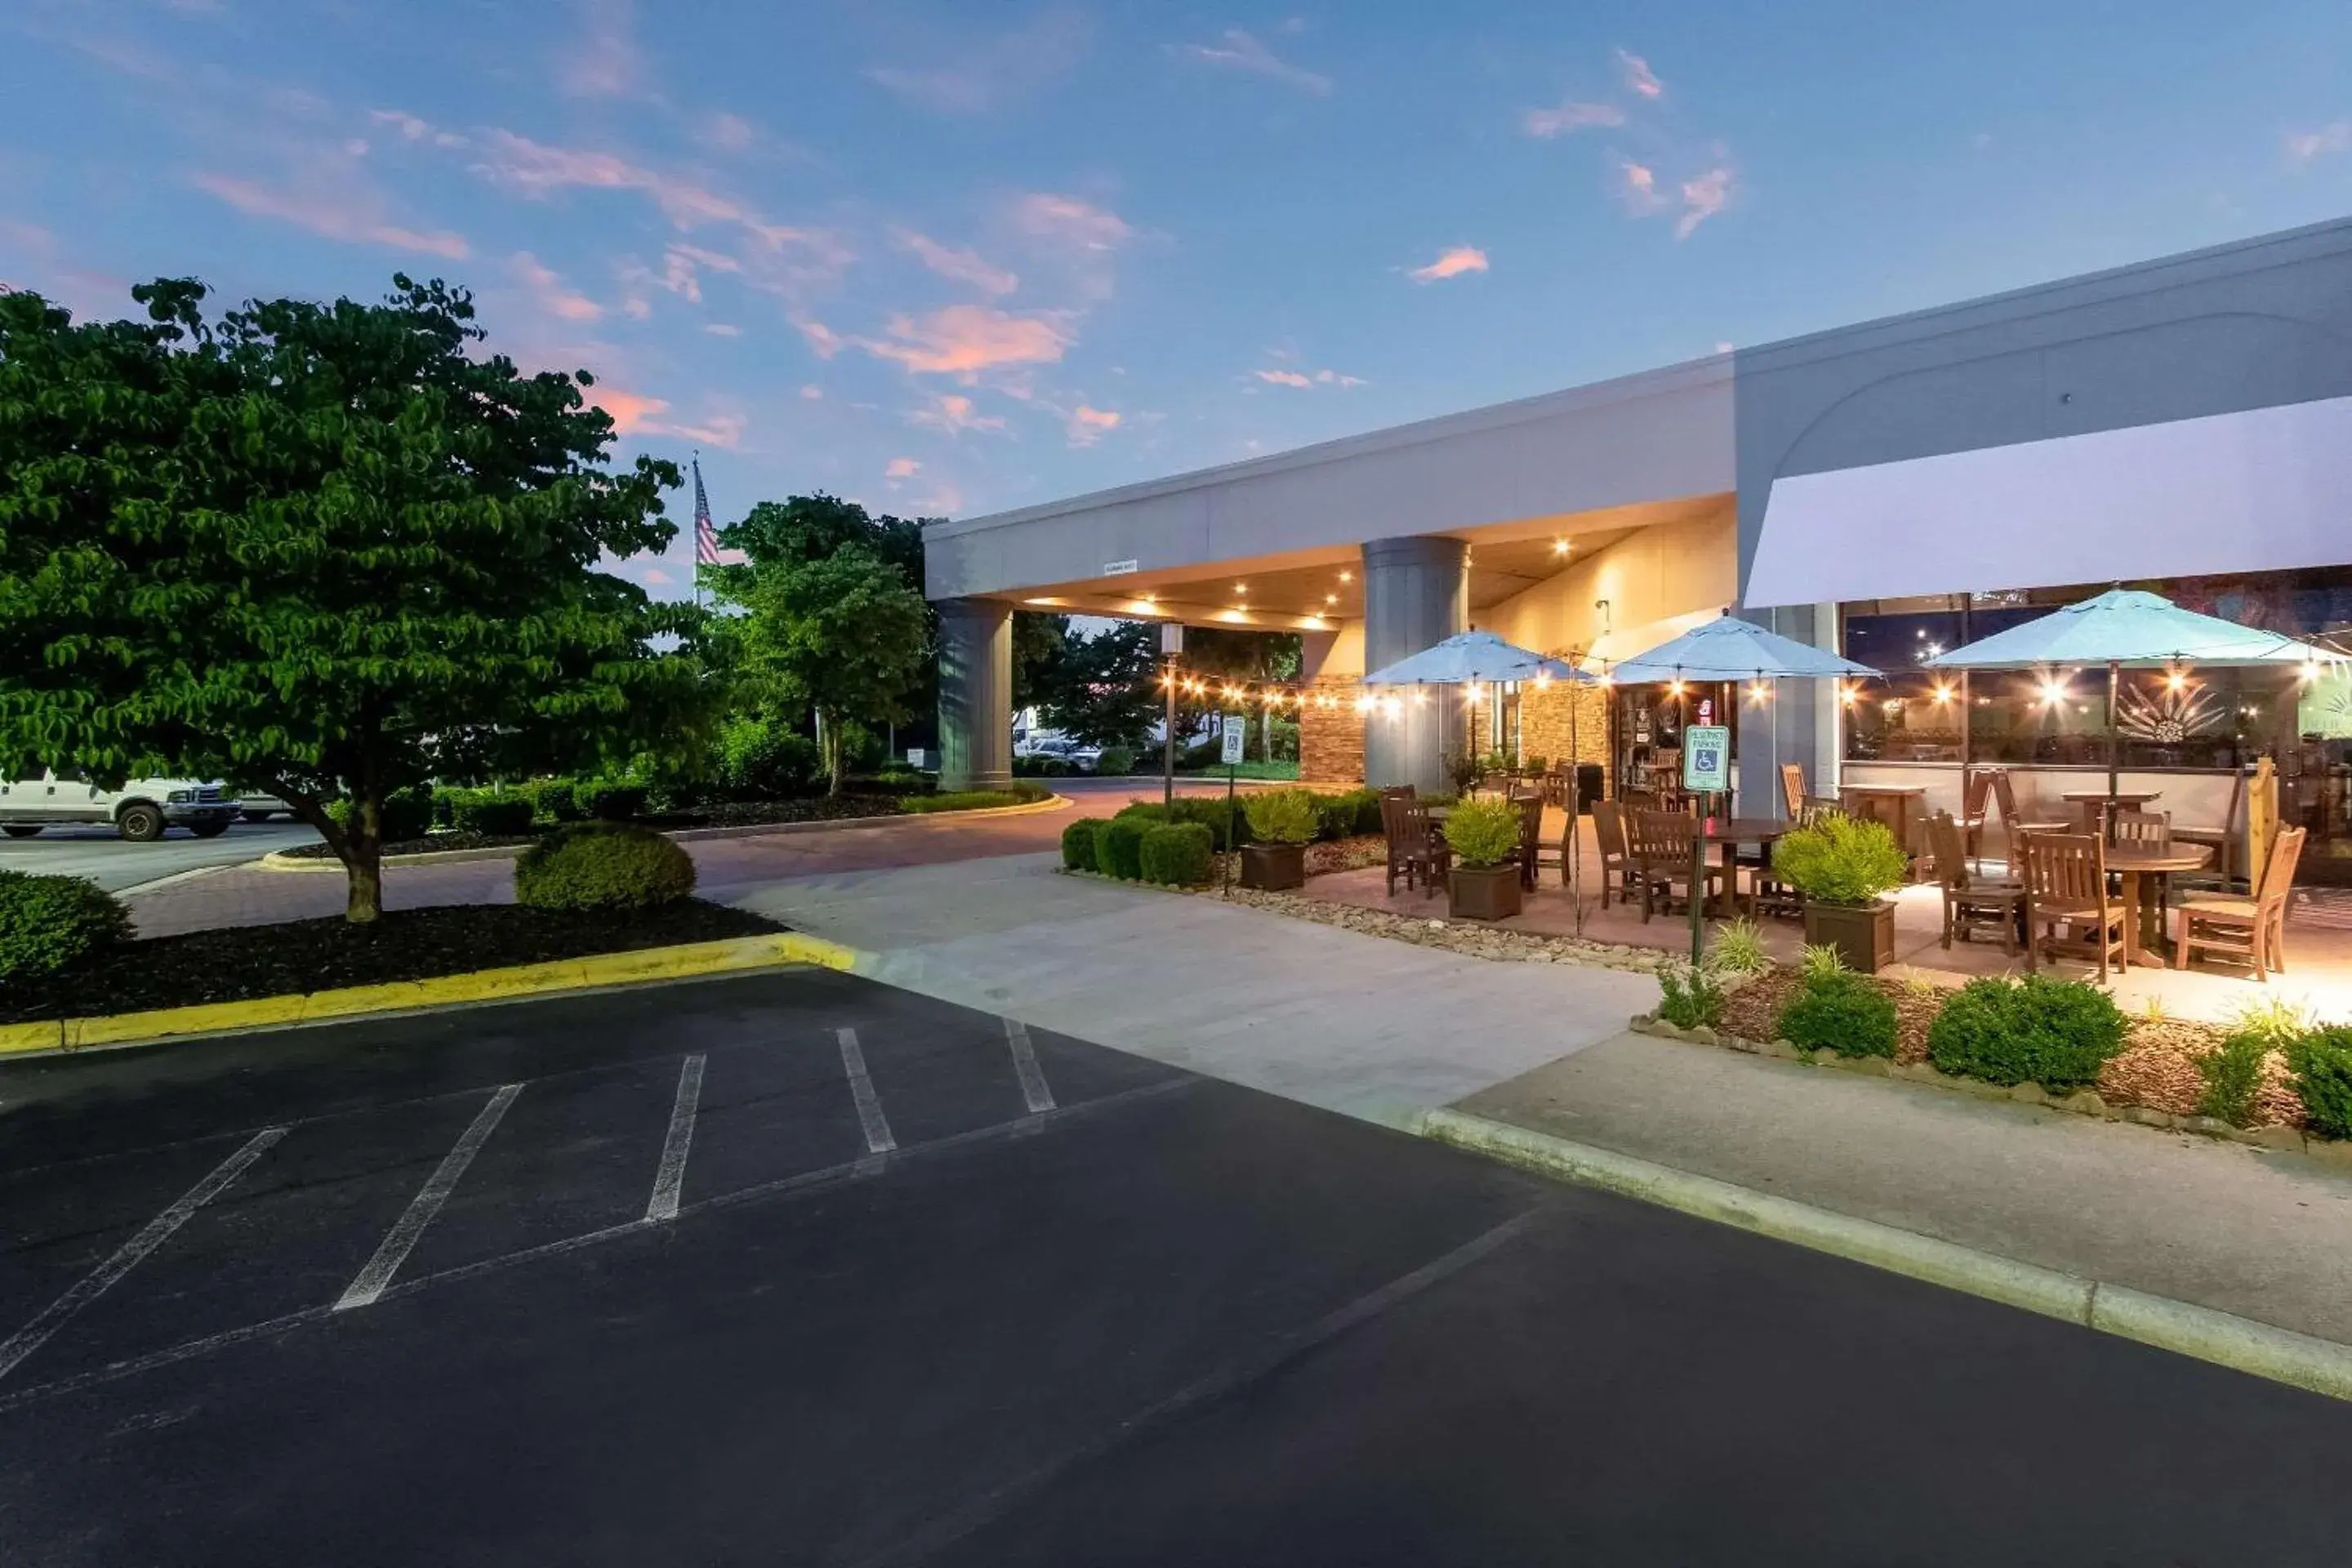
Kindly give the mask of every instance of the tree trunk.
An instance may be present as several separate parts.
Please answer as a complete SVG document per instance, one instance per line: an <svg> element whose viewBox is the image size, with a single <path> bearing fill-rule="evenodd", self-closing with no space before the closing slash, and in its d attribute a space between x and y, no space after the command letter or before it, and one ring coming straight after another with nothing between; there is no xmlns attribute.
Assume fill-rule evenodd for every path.
<svg viewBox="0 0 2352 1568"><path fill-rule="evenodd" d="M819 722L829 778L828 795L837 798L843 791L845 750L842 744L842 732L838 718L827 724L820 713Z"/></svg>
<svg viewBox="0 0 2352 1568"><path fill-rule="evenodd" d="M363 797L353 801L353 809L341 843L334 847L346 869L348 881L346 921L358 926L374 923L382 915L382 802L378 798Z"/></svg>

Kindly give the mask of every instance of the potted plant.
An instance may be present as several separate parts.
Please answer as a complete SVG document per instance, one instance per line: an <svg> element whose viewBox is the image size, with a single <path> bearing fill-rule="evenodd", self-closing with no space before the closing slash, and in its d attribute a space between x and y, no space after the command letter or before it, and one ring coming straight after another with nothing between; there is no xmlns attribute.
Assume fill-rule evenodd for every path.
<svg viewBox="0 0 2352 1568"><path fill-rule="evenodd" d="M1442 829L1455 858L1449 878L1449 913L1455 918L1493 921L1521 912L1523 890L1516 856L1520 845L1520 813L1518 807L1505 801L1472 801L1454 807Z"/></svg>
<svg viewBox="0 0 2352 1568"><path fill-rule="evenodd" d="M1312 795L1306 790L1293 788L1253 794L1245 797L1244 808L1254 841L1241 849L1241 880L1244 887L1265 890L1283 890L1303 887L1305 846L1317 836L1320 821Z"/></svg>
<svg viewBox="0 0 2352 1568"><path fill-rule="evenodd" d="M1772 847L1772 873L1803 895L1804 940L1808 944L1835 947L1853 971L1874 973L1891 960L1894 943L1894 905L1885 896L1903 884L1908 874L1908 861L1884 823L1833 814L1783 836Z"/></svg>

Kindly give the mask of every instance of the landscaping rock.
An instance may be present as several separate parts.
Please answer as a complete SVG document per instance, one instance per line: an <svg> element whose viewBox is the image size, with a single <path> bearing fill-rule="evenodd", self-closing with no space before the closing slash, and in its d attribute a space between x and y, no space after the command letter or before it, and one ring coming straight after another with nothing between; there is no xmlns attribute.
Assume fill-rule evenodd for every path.
<svg viewBox="0 0 2352 1568"><path fill-rule="evenodd" d="M1816 1066L1833 1066L1839 1064L1840 1058L1835 1051L1825 1047L1811 1053L1810 1058Z"/></svg>
<svg viewBox="0 0 2352 1568"><path fill-rule="evenodd" d="M2143 1106L2129 1106L2123 1112L2123 1120L2136 1124L2159 1128L2169 1129L2175 1125L2176 1119L2169 1113Z"/></svg>
<svg viewBox="0 0 2352 1568"><path fill-rule="evenodd" d="M2226 1121L2205 1115L2196 1115L2179 1120L2179 1130L2215 1137L2234 1138L2239 1131Z"/></svg>
<svg viewBox="0 0 2352 1568"><path fill-rule="evenodd" d="M2106 1117L2112 1114L2106 1101L2094 1089L2084 1089L2053 1103L2061 1109L2086 1115Z"/></svg>
<svg viewBox="0 0 2352 1568"><path fill-rule="evenodd" d="M2243 1136L2255 1146L2292 1152L2305 1152L2311 1142L2298 1129L2284 1126L2271 1126L2249 1130Z"/></svg>
<svg viewBox="0 0 2352 1568"><path fill-rule="evenodd" d="M2008 1098L2019 1102L2032 1104L2050 1104L2051 1098L2039 1083L2029 1080L2009 1088Z"/></svg>

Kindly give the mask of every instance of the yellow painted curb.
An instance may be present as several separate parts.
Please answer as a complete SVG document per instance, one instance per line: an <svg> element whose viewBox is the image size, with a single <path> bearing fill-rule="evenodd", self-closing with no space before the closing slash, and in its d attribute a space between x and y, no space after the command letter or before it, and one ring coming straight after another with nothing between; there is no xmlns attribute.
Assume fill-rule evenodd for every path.
<svg viewBox="0 0 2352 1568"><path fill-rule="evenodd" d="M799 963L847 971L856 960L853 950L802 933L783 933L632 951L403 982L85 1018L0 1026L0 1055L67 1050L287 1026L385 1013Z"/></svg>

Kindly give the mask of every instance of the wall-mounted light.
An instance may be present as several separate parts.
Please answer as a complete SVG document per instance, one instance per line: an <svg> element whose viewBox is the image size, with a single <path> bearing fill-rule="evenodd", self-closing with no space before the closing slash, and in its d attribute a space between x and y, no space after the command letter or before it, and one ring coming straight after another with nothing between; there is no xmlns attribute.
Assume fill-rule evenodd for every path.
<svg viewBox="0 0 2352 1568"><path fill-rule="evenodd" d="M1338 580L1343 584L1348 584L1352 582L1353 575L1351 572L1347 570L1341 570L1338 575Z"/></svg>
<svg viewBox="0 0 2352 1568"><path fill-rule="evenodd" d="M1553 542L1552 549L1554 555L1566 556L1570 552L1571 547L1570 542L1565 539L1556 539Z"/></svg>

